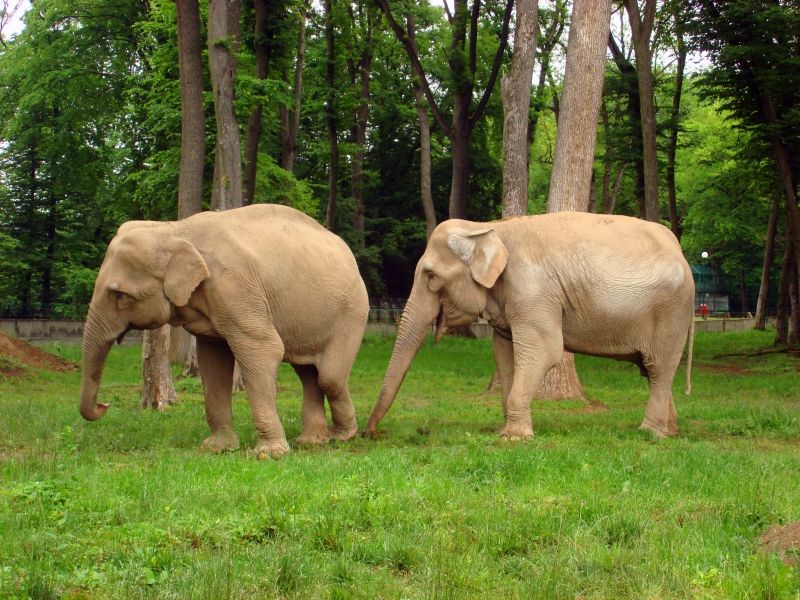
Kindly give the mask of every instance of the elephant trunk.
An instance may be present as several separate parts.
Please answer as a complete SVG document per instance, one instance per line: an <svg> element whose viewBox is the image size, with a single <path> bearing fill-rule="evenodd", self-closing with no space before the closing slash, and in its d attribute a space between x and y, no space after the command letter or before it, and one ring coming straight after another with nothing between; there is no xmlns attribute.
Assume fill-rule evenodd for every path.
<svg viewBox="0 0 800 600"><path fill-rule="evenodd" d="M90 308L85 327L82 343L83 362L80 401L80 413L85 420L93 421L102 417L108 408L108 404L97 404L96 400L100 381L105 362L115 338L109 331L107 327L94 310Z"/></svg>
<svg viewBox="0 0 800 600"><path fill-rule="evenodd" d="M366 432L367 436L374 436L379 422L385 415L391 406L414 357L418 351L428 331L429 326L439 313L439 308L438 298L426 290L420 293L416 284L415 284L402 315L397 336L387 371L380 392L379 397L368 421Z"/></svg>

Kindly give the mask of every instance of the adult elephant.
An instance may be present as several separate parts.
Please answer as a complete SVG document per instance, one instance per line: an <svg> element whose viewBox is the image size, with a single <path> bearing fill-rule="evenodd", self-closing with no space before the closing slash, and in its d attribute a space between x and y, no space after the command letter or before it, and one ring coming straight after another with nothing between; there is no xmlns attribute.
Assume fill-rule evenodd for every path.
<svg viewBox="0 0 800 600"><path fill-rule="evenodd" d="M275 407L277 366L283 361L291 363L303 385L301 442L320 443L331 437L346 441L358 431L348 387L349 373L365 330L369 307L366 290L353 256L346 244L311 218L289 207L262 204L221 212L204 212L178 222L133 221L123 224L110 244L95 284L83 338L83 366L80 414L89 421L102 417L109 405L95 403L103 367L111 345L131 329L153 329L166 323L183 327L197 337L198 360L204 388L206 417L212 433L203 443L203 447L216 451L238 448L238 438L232 427L231 393L234 358L240 366L258 436L255 452L260 457L281 455L290 449ZM333 423L329 430L324 409L324 395L329 401Z"/></svg>
<svg viewBox="0 0 800 600"><path fill-rule="evenodd" d="M392 404L401 383L434 318L437 341L449 327L471 324L481 315L494 327L493 351L501 383L505 422L500 435L513 439L533 436L529 404L547 371L561 359L564 349L574 352L634 361L649 380L649 398L641 427L663 437L678 433L671 386L688 334L689 342L686 389L689 394L693 328L694 281L674 234L661 225L629 217L563 212L536 216L515 217L489 223L449 220L437 226L416 269L413 287L400 322L397 338L378 400L369 419L366 435L374 435L378 424Z"/></svg>

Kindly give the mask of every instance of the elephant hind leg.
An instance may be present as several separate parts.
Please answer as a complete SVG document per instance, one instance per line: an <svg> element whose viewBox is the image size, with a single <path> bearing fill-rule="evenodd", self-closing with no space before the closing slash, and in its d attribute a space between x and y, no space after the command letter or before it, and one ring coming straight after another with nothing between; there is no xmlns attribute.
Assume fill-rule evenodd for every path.
<svg viewBox="0 0 800 600"><path fill-rule="evenodd" d="M672 385L674 376L680 357L680 352L677 355L661 361L649 361L645 358L645 365L648 374L649 388L649 395L644 418L639 428L648 430L660 437L676 436L678 432L677 423L677 416L672 393Z"/></svg>
<svg viewBox="0 0 800 600"><path fill-rule="evenodd" d="M342 441L349 440L357 434L358 430L354 409L349 390L349 375L360 347L366 322L366 314L363 320L354 321L345 319L338 323L325 350L320 356L316 364L319 386L327 398L333 424L330 430L331 438Z"/></svg>
<svg viewBox="0 0 800 600"><path fill-rule="evenodd" d="M302 383L303 395L301 412L302 428L301 433L296 442L302 444L318 444L326 442L330 438L324 406L324 394L318 383L318 373L315 365L292 365Z"/></svg>

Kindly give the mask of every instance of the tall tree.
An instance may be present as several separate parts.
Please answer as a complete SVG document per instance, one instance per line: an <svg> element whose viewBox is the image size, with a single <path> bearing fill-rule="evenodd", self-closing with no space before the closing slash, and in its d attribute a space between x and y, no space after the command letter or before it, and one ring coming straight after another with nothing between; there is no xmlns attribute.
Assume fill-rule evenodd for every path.
<svg viewBox="0 0 800 600"><path fill-rule="evenodd" d="M722 99L724 107L741 119L742 127L755 133L771 151L771 158L777 173L778 187L784 199L788 233L787 249L792 249L785 260L781 276L790 278L789 282L781 281L781 287L789 293L798 287L795 281L800 271L800 214L797 201L797 187L800 176L798 162L800 151L800 113L797 109L800 103L800 55L795 49L800 34L800 12L793 0L685 0L689 12L689 28L694 46L707 53L714 65L702 79L707 95ZM800 321L800 315L789 320L795 324ZM797 303L792 303L792 310L797 310Z"/></svg>
<svg viewBox="0 0 800 600"><path fill-rule="evenodd" d="M365 185L364 170L367 136L367 128L370 110L370 83L373 60L373 33L381 13L371 9L372 3L367 0L361 0L348 6L352 33L352 43L347 61L351 84L355 92L355 112L350 138L355 147L351 159L351 192L355 207L353 226L357 236L356 243L361 247L364 243L364 217L365 213L364 190Z"/></svg>
<svg viewBox="0 0 800 600"><path fill-rule="evenodd" d="M291 107L283 103L280 108L281 134L281 167L290 172L294 170L297 140L300 122L303 75L305 56L307 14L309 9L307 0L303 0L299 20L298 41L294 64L292 95L293 103Z"/></svg>
<svg viewBox="0 0 800 600"><path fill-rule="evenodd" d="M180 162L178 182L178 219L183 219L202 211L203 178L205 159L205 109L203 100L204 80L202 61L202 44L199 0L179 0L176 4L176 10L181 108ZM184 366L189 374L197 374L195 339L182 328L174 328L170 335L170 361Z"/></svg>
<svg viewBox="0 0 800 600"><path fill-rule="evenodd" d="M209 0L208 29L208 56L214 103L216 126L216 142L214 182L212 192L212 208L222 210L242 206L242 177L239 130L235 110L234 82L236 77L237 60L240 32L241 0Z"/></svg>
<svg viewBox="0 0 800 600"><path fill-rule="evenodd" d="M538 22L538 0L517 0L513 55L509 72L501 79L501 93L504 110L503 133L503 217L528 214L528 132L532 79L537 42Z"/></svg>
<svg viewBox="0 0 800 600"><path fill-rule="evenodd" d="M326 59L326 79L327 97L325 103L326 124L330 156L328 168L328 190L325 223L330 231L336 231L336 217L338 196L339 152L336 105L337 101L335 71L336 63L335 47L334 6L334 0L324 0L323 5L325 17Z"/></svg>
<svg viewBox="0 0 800 600"><path fill-rule="evenodd" d="M674 39L674 50L676 58L676 67L674 81L674 88L669 126L669 136L667 148L667 161L666 174L668 190L668 203L671 229L679 241L682 233L682 220L677 208L677 195L675 179L677 147L681 116L681 104L686 60L688 51L684 37L683 15L680 6L676 3L671 7L671 15Z"/></svg>
<svg viewBox="0 0 800 600"><path fill-rule="evenodd" d="M563 93L561 98L556 145L548 199L548 212L572 211L585 211L589 203L598 117L602 94L606 44L609 34L611 0L574 0L568 43ZM552 398L583 397L583 390L575 370L573 354L565 352L563 361L551 369L540 387L538 397Z"/></svg>
<svg viewBox="0 0 800 600"><path fill-rule="evenodd" d="M429 118L427 101L421 83L422 74L412 63L412 80L417 116L419 124L420 154L420 197L426 224L426 237L430 238L437 224L436 216L432 193L431 178L431 130ZM416 54L419 55L417 47L415 22L414 15L410 13L406 16L406 24L410 43L413 47Z"/></svg>
<svg viewBox="0 0 800 600"><path fill-rule="evenodd" d="M469 151L469 142L472 131L483 116L496 82L507 43L513 0L506 0L498 41L498 46L485 87L478 102L474 104L478 66L477 53L480 18L482 4L480 0L473 0L471 9L468 0L455 0L452 13L446 1L445 6L451 31L448 64L449 73L445 82L450 85L453 109L449 118L445 115L435 97L416 48L408 34L394 17L387 0L375 0L385 15L392 30L407 52L435 120L451 142L452 171L449 210L450 218L466 218L468 182L470 168Z"/></svg>
<svg viewBox="0 0 800 600"><path fill-rule="evenodd" d="M256 179L259 143L261 138L262 126L263 102L258 100L251 110L248 118L245 148L243 178L243 195L242 204L247 205L252 204L255 196ZM268 0L254 0L255 23L254 28L254 40L256 64L256 79L265 80L268 76L271 53L271 46L268 35L271 30L267 26L268 12Z"/></svg>
<svg viewBox="0 0 800 600"><path fill-rule="evenodd" d="M652 64L653 54L651 39L655 17L657 0L645 0L641 11L638 0L625 0L624 5L629 18L636 61L636 69L639 93L642 139L644 180L644 220L660 222L660 211L658 195L658 167L653 68Z"/></svg>
<svg viewBox="0 0 800 600"><path fill-rule="evenodd" d="M775 242L779 209L779 199L777 195L773 197L765 240L764 255L761 279L755 317L755 329L765 330L768 313L767 309L768 303L770 285L771 273L774 261L775 246Z"/></svg>

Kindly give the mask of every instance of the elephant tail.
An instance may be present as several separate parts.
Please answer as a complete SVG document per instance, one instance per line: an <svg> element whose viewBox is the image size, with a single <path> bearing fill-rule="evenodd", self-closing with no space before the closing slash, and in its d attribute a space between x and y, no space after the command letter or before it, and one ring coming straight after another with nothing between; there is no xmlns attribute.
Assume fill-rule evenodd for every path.
<svg viewBox="0 0 800 600"><path fill-rule="evenodd" d="M695 329L695 323L694 312L692 312L687 340L688 347L687 351L686 382L685 387L685 394L690 396L691 390L691 370L693 355L693 345Z"/></svg>

